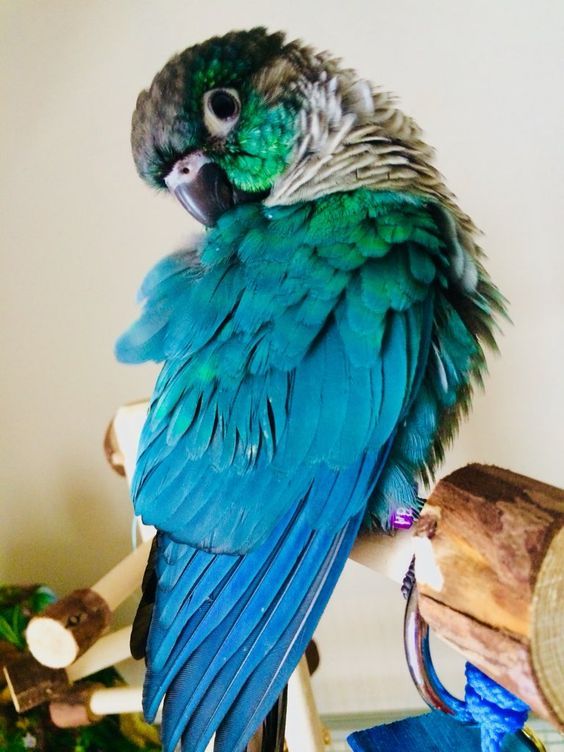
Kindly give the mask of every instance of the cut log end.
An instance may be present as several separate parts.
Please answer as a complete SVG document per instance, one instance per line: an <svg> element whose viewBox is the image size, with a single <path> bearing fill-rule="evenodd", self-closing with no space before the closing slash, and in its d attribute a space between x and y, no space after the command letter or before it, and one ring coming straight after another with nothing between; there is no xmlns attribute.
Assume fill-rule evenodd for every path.
<svg viewBox="0 0 564 752"><path fill-rule="evenodd" d="M29 623L26 633L26 637L30 651L36 660L45 666L52 668L65 668L75 661L79 653L79 646L71 630L58 620L46 617L37 617Z"/></svg>
<svg viewBox="0 0 564 752"><path fill-rule="evenodd" d="M91 589L75 590L67 596L47 607L40 616L34 617L30 622L26 631L26 637L30 653L43 665L53 668L63 668L69 665L89 648L109 626L111 613L107 603L98 593Z"/></svg>
<svg viewBox="0 0 564 752"><path fill-rule="evenodd" d="M534 670L547 701L561 721L561 727L564 731L564 555L564 527L555 536L548 548L537 578L532 607L532 624L531 645L532 661Z"/></svg>

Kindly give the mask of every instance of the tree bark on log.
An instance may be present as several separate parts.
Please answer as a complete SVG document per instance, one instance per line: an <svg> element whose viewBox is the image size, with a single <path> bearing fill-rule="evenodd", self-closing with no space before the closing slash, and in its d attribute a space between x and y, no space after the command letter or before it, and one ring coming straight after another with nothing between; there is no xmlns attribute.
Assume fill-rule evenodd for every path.
<svg viewBox="0 0 564 752"><path fill-rule="evenodd" d="M110 625L111 611L106 599L91 587L74 591L58 601L51 604L39 615L31 619L26 630L26 639L30 650L34 657L44 665L58 669L69 665L89 649Z"/></svg>
<svg viewBox="0 0 564 752"><path fill-rule="evenodd" d="M432 629L492 678L526 701L537 714L564 730L564 491L501 468L474 464L456 471L439 482L423 509L415 530L416 576L420 597L419 606L422 615Z"/></svg>

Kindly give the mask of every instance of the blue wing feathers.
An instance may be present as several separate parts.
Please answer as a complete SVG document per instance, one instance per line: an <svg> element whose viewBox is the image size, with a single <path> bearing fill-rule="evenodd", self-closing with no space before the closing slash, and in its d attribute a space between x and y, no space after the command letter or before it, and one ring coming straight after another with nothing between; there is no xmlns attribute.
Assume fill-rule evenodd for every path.
<svg viewBox="0 0 564 752"><path fill-rule="evenodd" d="M296 623L309 602L318 599L327 557L333 562L338 549L343 548L341 531L336 540L326 533L313 534L305 516L293 514L280 525L271 542L242 558L241 563L232 568L220 598L215 595L210 606L204 606L205 614L197 623L197 628L179 611L176 622L183 625L183 633L170 655L166 668L158 674L158 694L153 688L155 673L147 674L146 697L151 708L156 708L164 691L168 689L163 742L167 749L173 749L188 718L189 723L184 732L184 747L195 752L204 748L209 737L201 727L210 726L212 732L259 665L286 633L286 640L295 640L299 629ZM149 644L149 657L154 646L159 652L162 638L169 639L163 624L160 630L152 626ZM349 535L346 546L340 553L340 568L346 559L353 538ZM265 698L266 707L275 701L275 686ZM239 750L239 744L230 747L226 745L218 749ZM292 670L291 666L283 671L284 682ZM183 591L186 585L179 580L178 589ZM216 563L227 557L220 555L215 557ZM326 601L319 608L318 618ZM201 598L195 598L197 607Z"/></svg>
<svg viewBox="0 0 564 752"><path fill-rule="evenodd" d="M318 570L315 584L310 590L283 635L250 677L237 699L231 706L218 728L214 752L242 751L247 740L264 717L288 681L291 671L303 654L341 572L358 531L360 516L351 519L337 537ZM247 709L247 713L243 714L236 711L241 705Z"/></svg>
<svg viewBox="0 0 564 752"><path fill-rule="evenodd" d="M223 645L235 622L226 623L229 628L220 633L216 631L226 618L237 608L237 612L233 618L238 618L254 593L260 586L267 603L269 596L274 598L281 583L284 567L291 564L290 554L299 550L308 533L304 528L294 525L296 513L292 512L275 530L271 540L248 556L240 557L213 556L213 572L221 575L216 585L222 590L219 594L213 586L199 598L194 591L197 580L188 590L197 607L202 609L196 623L197 631L192 623L186 623L183 618L177 617L175 625L183 630L182 640L178 642L168 658L168 664L174 668L184 665L194 649L205 643L210 652L209 662L215 657L215 652L222 644L221 657L229 655L229 644ZM159 618L151 629L149 640L149 651L153 646L159 651L163 633L170 629L170 625L161 625ZM155 694L154 686L162 693L163 677L156 673L157 684L152 686L153 675L147 674L146 696L152 705L160 701L160 694ZM223 581L223 562L226 557L237 562L231 570L231 576ZM231 642L236 641L238 635L247 636L244 627L231 633ZM284 554L279 540L285 537L287 546ZM157 599L171 597L159 591ZM253 610L248 608L247 618L253 618ZM272 561L278 561L278 567L272 570ZM169 669L168 676L174 678L174 672ZM188 583L179 590L183 594Z"/></svg>
<svg viewBox="0 0 564 752"><path fill-rule="evenodd" d="M208 234L199 259L190 251L165 259L147 276L141 291L145 312L116 345L118 357L128 362L165 360L142 435L133 492L136 511L160 529L157 600L149 634L145 708L151 718L166 693L163 742L169 752L182 736L185 750L200 752L216 729L216 752L238 752L276 699L311 635L351 547L361 518L387 528L393 508L418 506L416 479L425 469L443 412L453 405L481 361L481 349L464 305L458 312L447 287L471 300L474 327L485 331L484 311L496 303L491 288L481 294L476 283L477 265L466 253L452 217L431 200L403 194L357 191L356 202L338 193L314 203L283 207L243 206L225 215Z"/></svg>
<svg viewBox="0 0 564 752"><path fill-rule="evenodd" d="M221 704L225 711L230 705L249 674L272 648L287 625L292 611L292 601L311 589L311 565L317 561L320 551L313 538L303 544L302 553L295 557L295 549L291 549L292 555L292 566L285 565L275 580L270 570L260 578L256 589L249 600L233 609L224 629L213 635L212 645L203 644L205 669L203 673L190 671L190 664L180 671L175 680L175 685L181 682L184 701L180 707L183 721L191 718L185 732L189 735L198 717L192 715L201 702L205 710L201 715L206 724L213 724L214 712L210 707L214 695L208 691L217 681L221 686ZM236 671L229 670L230 675L227 682L218 674L228 658L235 658ZM171 720L177 730L182 724L176 724L172 713ZM254 595L260 605L257 610ZM185 697L191 698L187 705ZM277 569L273 561L272 569ZM261 615L257 624L257 614ZM203 745L208 741L204 738Z"/></svg>

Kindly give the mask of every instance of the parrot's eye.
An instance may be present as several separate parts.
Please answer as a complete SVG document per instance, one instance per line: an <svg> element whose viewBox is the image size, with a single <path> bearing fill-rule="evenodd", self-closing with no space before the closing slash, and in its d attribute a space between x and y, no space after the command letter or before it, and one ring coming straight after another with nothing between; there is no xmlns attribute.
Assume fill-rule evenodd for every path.
<svg viewBox="0 0 564 752"><path fill-rule="evenodd" d="M204 122L211 136L226 136L237 122L241 107L239 96L234 89L214 89L207 92L204 96Z"/></svg>

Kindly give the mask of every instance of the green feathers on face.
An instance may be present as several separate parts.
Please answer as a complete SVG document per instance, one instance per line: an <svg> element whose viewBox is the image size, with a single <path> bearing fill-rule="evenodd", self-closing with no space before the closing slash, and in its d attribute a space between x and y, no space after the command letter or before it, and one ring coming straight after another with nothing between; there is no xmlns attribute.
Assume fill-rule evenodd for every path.
<svg viewBox="0 0 564 752"><path fill-rule="evenodd" d="M277 176L283 172L294 143L296 113L290 102L285 102L269 106L262 95L251 89L243 99L240 121L226 143L224 153L217 155L216 160L226 171L232 183L238 188L248 191L263 191L270 187Z"/></svg>
<svg viewBox="0 0 564 752"><path fill-rule="evenodd" d="M140 176L155 188L164 188L164 178L176 160L190 151L201 149L226 171L232 183L238 188L249 191L262 191L270 188L276 177L285 170L296 136L297 102L289 87L275 99L256 88L255 82L278 61L288 48L281 33L268 35L265 29L257 28L250 31L234 32L188 49L171 59L146 90L139 97L132 124L132 147L134 159ZM204 123L203 102L205 93L216 88L227 88L236 90L241 102L241 111L237 124L223 140L209 134Z"/></svg>

